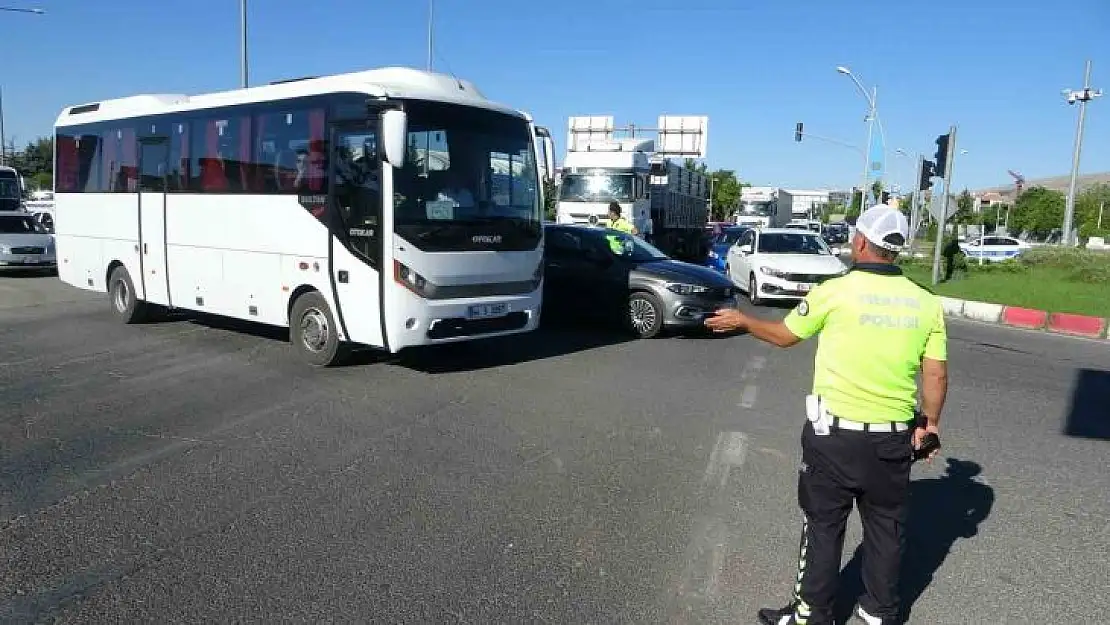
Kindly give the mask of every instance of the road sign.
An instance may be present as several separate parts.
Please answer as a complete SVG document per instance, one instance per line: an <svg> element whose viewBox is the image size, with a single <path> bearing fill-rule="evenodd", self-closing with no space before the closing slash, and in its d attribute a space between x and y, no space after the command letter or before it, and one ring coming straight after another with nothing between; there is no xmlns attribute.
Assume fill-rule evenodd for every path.
<svg viewBox="0 0 1110 625"><path fill-rule="evenodd" d="M942 200L943 200L942 196L934 194L933 200L929 205L929 213L936 219L946 221L951 218L958 209L958 203L955 198L949 198L946 213L943 218L940 217Z"/></svg>

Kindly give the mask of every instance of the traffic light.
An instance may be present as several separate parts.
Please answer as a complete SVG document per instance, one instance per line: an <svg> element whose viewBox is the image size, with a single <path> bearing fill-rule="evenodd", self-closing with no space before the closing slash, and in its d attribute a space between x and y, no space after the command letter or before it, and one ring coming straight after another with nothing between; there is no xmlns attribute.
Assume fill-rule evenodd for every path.
<svg viewBox="0 0 1110 625"><path fill-rule="evenodd" d="M801 142L803 134L803 123L801 122L796 123L795 140L797 142Z"/></svg>
<svg viewBox="0 0 1110 625"><path fill-rule="evenodd" d="M919 183L919 190L924 191L930 189L932 185L932 179L935 175L936 177L934 161L922 160L921 177Z"/></svg>
<svg viewBox="0 0 1110 625"><path fill-rule="evenodd" d="M935 156L936 165L935 172L936 177L945 177L947 169L947 159L950 135L946 134L937 137L936 141L937 149Z"/></svg>

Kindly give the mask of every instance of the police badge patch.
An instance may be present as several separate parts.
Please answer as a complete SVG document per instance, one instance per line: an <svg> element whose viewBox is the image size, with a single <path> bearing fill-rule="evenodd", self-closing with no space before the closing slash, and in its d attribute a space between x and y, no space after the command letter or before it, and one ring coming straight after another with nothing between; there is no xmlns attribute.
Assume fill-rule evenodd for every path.
<svg viewBox="0 0 1110 625"><path fill-rule="evenodd" d="M808 313L808 303L806 300L802 300L796 307L796 311L799 316L806 316Z"/></svg>

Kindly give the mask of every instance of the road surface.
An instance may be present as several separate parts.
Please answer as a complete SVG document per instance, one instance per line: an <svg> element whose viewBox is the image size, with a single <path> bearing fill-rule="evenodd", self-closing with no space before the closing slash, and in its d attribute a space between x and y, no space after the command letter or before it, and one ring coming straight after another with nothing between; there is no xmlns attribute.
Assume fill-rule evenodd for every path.
<svg viewBox="0 0 1110 625"><path fill-rule="evenodd" d="M424 352L332 370L309 370L292 356L280 332L193 319L124 327L110 318L104 298L67 288L52 278L0 278L0 554L0 621L317 620L440 623L750 623L758 607L784 604L793 579L799 527L794 488L803 395L808 387L813 345L777 350L746 337L667 339L631 342L575 328ZM1110 344L951 321L952 386L943 427L945 460L916 468L906 574L911 624L1067 622L1096 616L1108 570ZM845 555L849 581L859 524L853 519Z"/></svg>

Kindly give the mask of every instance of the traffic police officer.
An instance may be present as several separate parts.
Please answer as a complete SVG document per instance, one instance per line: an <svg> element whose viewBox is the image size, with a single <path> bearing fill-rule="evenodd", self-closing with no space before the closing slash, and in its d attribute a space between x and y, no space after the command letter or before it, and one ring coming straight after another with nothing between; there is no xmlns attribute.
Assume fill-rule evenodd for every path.
<svg viewBox="0 0 1110 625"><path fill-rule="evenodd" d="M621 208L619 202L613 201L609 203L608 211L609 227L627 234L639 235L638 229L629 221L621 216Z"/></svg>
<svg viewBox="0 0 1110 625"><path fill-rule="evenodd" d="M804 512L797 579L791 601L785 608L759 610L759 619L766 625L831 625L846 526L854 502L858 505L864 531L862 575L865 590L856 607L856 616L869 625L887 625L900 619L899 576L913 450L929 432L936 434L947 390L947 338L940 299L903 276L894 261L909 235L907 221L900 212L881 203L860 215L851 245L853 268L848 274L817 286L782 322L759 320L732 309L722 309L705 324L718 333L744 328L755 337L785 348L819 334L812 393L807 399L807 421L801 438L802 454L798 487L799 505ZM915 427L916 373L922 371L922 404L926 426Z"/></svg>

